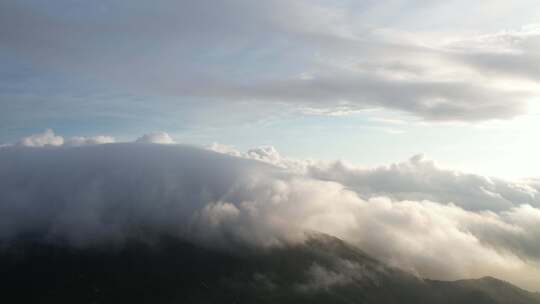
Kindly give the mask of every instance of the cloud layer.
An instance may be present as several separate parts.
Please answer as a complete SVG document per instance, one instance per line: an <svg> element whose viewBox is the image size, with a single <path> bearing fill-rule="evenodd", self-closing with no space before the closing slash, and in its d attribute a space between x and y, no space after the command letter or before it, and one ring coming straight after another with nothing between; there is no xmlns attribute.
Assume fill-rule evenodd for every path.
<svg viewBox="0 0 540 304"><path fill-rule="evenodd" d="M173 144L174 140L165 132L160 131L162 132L157 132L146 134L140 137L135 141L138 143L145 143L166 144Z"/></svg>
<svg viewBox="0 0 540 304"><path fill-rule="evenodd" d="M417 155L403 162L371 169L355 168L339 162L322 165L307 166L308 174L317 179L334 181L342 184L365 198L377 196L386 196L398 200L428 200L443 203L452 203L462 208L473 211L485 210L494 211L503 211L525 204L540 208L540 195L538 187L529 181L511 182L501 179L472 174L441 168L432 160L427 159L422 155Z"/></svg>
<svg viewBox="0 0 540 304"><path fill-rule="evenodd" d="M76 136L68 139L64 139L64 137L56 134L52 129L47 129L42 133L35 134L22 138L13 145L25 147L35 147L58 146L76 146L93 145L109 143L114 143L115 139L110 136L101 135L90 137ZM14 144L6 144L3 146L11 146Z"/></svg>
<svg viewBox="0 0 540 304"><path fill-rule="evenodd" d="M531 182L524 185L453 173L440 169L419 157L397 165L364 171L330 167L316 171L312 168L302 173L262 162L186 146L129 143L72 147L64 146L26 147L18 145L0 148L0 239L6 242L20 235L33 236L44 241L62 241L75 246L93 246L105 243L121 243L128 238L151 238L154 233L163 233L218 247L230 247L239 241L258 246L270 246L303 240L305 231L319 231L343 238L386 262L428 277L448 279L494 275L532 289L540 284L540 213L536 198L537 185ZM276 154L274 150L267 148L252 150L252 155Z"/></svg>
<svg viewBox="0 0 540 304"><path fill-rule="evenodd" d="M229 105L238 106L246 103L287 106L288 110L305 113L307 109L316 109L320 113L345 112L378 108L401 112L429 121L479 121L510 118L527 113L529 104L538 94L539 69L534 63L538 62L540 29L536 25L517 26L511 21L509 29L475 28L459 29L463 19L449 17L456 12L439 1L428 4L424 1L379 3L373 1L360 4L344 0L340 5L326 1L278 0L255 2L242 0L212 1L207 0L155 1L150 5L143 1L113 0L100 5L62 1L43 3L39 1L3 1L0 5L0 42L7 66L13 70L0 78L6 89L0 98L11 114L0 116L4 121L39 108L40 117L54 115L57 109L65 109L70 115L130 117L163 118L163 114L190 115L186 109ZM479 20L486 16L482 4L460 3L462 10L477 11ZM448 19L450 29L431 30L432 16ZM502 12L527 5L491 4ZM127 94L126 98L104 100L101 94ZM88 96L99 89L98 97L81 100L79 96ZM43 94L56 95L38 103ZM43 79L57 79L51 84ZM528 0L518 1L530 5Z"/></svg>

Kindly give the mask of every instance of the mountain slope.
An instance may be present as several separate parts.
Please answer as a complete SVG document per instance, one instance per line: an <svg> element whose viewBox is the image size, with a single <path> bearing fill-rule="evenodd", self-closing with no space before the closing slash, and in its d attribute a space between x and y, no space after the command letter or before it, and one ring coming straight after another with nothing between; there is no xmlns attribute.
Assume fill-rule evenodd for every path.
<svg viewBox="0 0 540 304"><path fill-rule="evenodd" d="M248 249L232 252L211 249L165 237L151 245L135 241L129 242L121 248L76 249L57 245L47 245L28 242L19 242L1 249L0 267L3 274L0 280L2 296L22 302L49 303L395 303L515 303L532 304L540 302L534 295L502 281L490 278L449 282L423 280L405 272L384 265L356 248L330 236L313 233L305 243L270 249Z"/></svg>
<svg viewBox="0 0 540 304"><path fill-rule="evenodd" d="M474 297L478 297L478 303L516 303L514 304L537 303L540 301L540 296L536 293L531 293L510 284L504 281L491 277L485 277L480 279L466 280L461 280L452 282L436 281L432 281L431 284L437 292L458 300Z"/></svg>

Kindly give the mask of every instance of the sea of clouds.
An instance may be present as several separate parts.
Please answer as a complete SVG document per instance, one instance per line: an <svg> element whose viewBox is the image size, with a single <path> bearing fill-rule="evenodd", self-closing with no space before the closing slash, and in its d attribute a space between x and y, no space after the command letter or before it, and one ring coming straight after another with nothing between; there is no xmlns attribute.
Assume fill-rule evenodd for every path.
<svg viewBox="0 0 540 304"><path fill-rule="evenodd" d="M441 168L434 162L419 155L403 162L375 168L358 168L338 162L330 163L296 160L283 157L272 147L262 147L243 152L218 144L203 148L177 144L164 132L147 134L133 142L115 143L114 138L106 136L65 139L49 130L0 147L0 241L6 244L22 236L31 236L45 242L64 242L72 246L98 246L102 244L119 244L131 238L150 238L156 234L165 234L220 248L229 248L239 243L265 247L303 241L306 231L318 231L342 238L384 262L430 278L452 279L490 275L499 277L536 291L540 285L540 184L535 180L513 181L468 174Z"/></svg>

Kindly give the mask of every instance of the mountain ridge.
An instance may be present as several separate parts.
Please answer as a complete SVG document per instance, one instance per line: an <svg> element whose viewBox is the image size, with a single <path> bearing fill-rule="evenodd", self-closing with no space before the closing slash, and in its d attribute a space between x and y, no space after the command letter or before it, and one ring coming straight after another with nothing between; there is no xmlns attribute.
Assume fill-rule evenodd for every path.
<svg viewBox="0 0 540 304"><path fill-rule="evenodd" d="M0 280L1 291L5 296L25 302L54 303L114 303L121 302L144 303L364 303L432 303L436 304L471 303L498 304L502 303L539 304L540 300L537 296L498 279L486 278L448 282L423 279L380 262L360 249L332 236L310 232L305 242L267 248L245 248L240 252L222 251L165 236L153 244L139 241L131 241L119 248L77 248L32 242L20 242L1 249L0 265L6 274Z"/></svg>

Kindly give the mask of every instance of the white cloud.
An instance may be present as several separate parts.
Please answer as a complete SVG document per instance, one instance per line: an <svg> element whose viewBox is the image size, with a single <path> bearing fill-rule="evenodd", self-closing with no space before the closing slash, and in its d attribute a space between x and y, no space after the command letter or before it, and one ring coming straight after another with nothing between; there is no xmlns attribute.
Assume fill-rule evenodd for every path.
<svg viewBox="0 0 540 304"><path fill-rule="evenodd" d="M175 144L174 140L170 137L168 133L164 132L160 131L162 132L157 132L145 134L137 139L136 142L139 143L145 143L164 144Z"/></svg>
<svg viewBox="0 0 540 304"><path fill-rule="evenodd" d="M386 196L399 201L404 200L422 201L427 200L447 204L454 204L467 210L476 211L504 211L524 204L540 207L540 184L535 180L511 181L494 177L490 177L443 168L422 154L412 156L409 160L375 168L364 168L351 166L341 161L327 162L294 159L282 156L274 147L268 146L251 149L244 153L229 146L215 144L210 150L239 157L261 161L300 174L304 174L315 179L340 183L349 189L357 193L362 199L369 199L373 197Z"/></svg>
<svg viewBox="0 0 540 304"><path fill-rule="evenodd" d="M54 146L60 146L64 144L64 137L55 135L54 130L48 129L41 133L32 135L21 139L17 144L18 145L28 147L33 147Z"/></svg>
<svg viewBox="0 0 540 304"><path fill-rule="evenodd" d="M83 137L79 136L73 137L66 141L64 145L71 146L77 146L92 145L101 144L114 143L115 139L114 138L110 136L98 135L99 136L87 137Z"/></svg>
<svg viewBox="0 0 540 304"><path fill-rule="evenodd" d="M272 146L262 146L260 147L251 149L247 151L247 156L250 158L276 164L280 162L282 158L281 157L280 153Z"/></svg>
<svg viewBox="0 0 540 304"><path fill-rule="evenodd" d="M291 171L299 173L303 173L308 165L313 162L309 160L298 160L282 156L276 148L272 146L262 146L250 149L246 152L242 152L231 146L216 143L214 143L206 148L210 150L216 152L238 157L255 160L273 165Z"/></svg>
<svg viewBox="0 0 540 304"><path fill-rule="evenodd" d="M236 148L232 146L215 142L205 148L209 150L220 153L238 157L242 157L244 154L236 149Z"/></svg>
<svg viewBox="0 0 540 304"><path fill-rule="evenodd" d="M421 155L417 155L406 161L370 169L350 167L340 161L324 165L313 165L307 167L308 175L318 179L339 182L357 193L362 197L368 199L375 196L386 196L399 200L429 200L444 203L452 203L468 210L480 210L503 211L524 204L540 207L540 194L532 187L530 182L518 181L514 182L441 168L434 162Z"/></svg>
<svg viewBox="0 0 540 304"><path fill-rule="evenodd" d="M90 137L78 136L72 137L66 140L63 136L55 134L55 132L51 129L47 129L42 133L34 134L23 138L18 141L14 144L8 144L0 145L0 147L10 147L14 146L31 147L60 146L77 146L94 145L112 143L116 142L113 136L99 135Z"/></svg>

